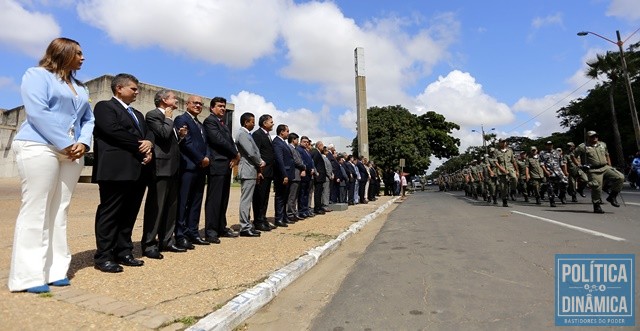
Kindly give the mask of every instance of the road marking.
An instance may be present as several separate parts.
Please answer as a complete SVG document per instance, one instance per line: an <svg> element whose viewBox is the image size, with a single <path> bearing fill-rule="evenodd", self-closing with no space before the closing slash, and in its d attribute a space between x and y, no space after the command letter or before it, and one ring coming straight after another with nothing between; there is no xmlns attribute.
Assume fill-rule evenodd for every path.
<svg viewBox="0 0 640 331"><path fill-rule="evenodd" d="M640 203L629 202L625 202L625 204L631 205L640 206Z"/></svg>
<svg viewBox="0 0 640 331"><path fill-rule="evenodd" d="M600 232L580 227L560 222L556 221L546 218L517 211L511 211L514 213L538 219L546 222L565 227L596 236L604 237L612 240L619 241L626 241L626 239L614 236Z"/></svg>

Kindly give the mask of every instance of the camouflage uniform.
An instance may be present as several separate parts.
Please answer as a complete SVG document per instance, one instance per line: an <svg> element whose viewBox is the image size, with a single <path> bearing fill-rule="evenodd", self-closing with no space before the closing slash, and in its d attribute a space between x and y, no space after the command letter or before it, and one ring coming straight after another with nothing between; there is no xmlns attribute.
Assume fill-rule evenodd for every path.
<svg viewBox="0 0 640 331"><path fill-rule="evenodd" d="M550 206L555 207L555 201L556 191L558 191L558 196L562 204L565 204L566 186L568 181L563 169L565 166L564 160L557 150L553 149L540 152L540 162L542 167L546 170L545 174L548 181L547 191L549 198ZM546 144L551 145L550 141Z"/></svg>
<svg viewBox="0 0 640 331"><path fill-rule="evenodd" d="M622 188L624 180L624 175L614 168L609 165L609 155L606 144L597 140L597 135L595 131L588 131L587 134L590 140L596 138L595 142L591 142L587 145L581 143L575 150L574 154L576 162L579 157L586 161L583 164L588 167L587 173L588 175L588 185L591 189L592 202L594 205L594 212L599 213L603 213L600 204L602 204L601 193L604 179L611 183L610 192L606 200L611 203L614 207L619 207L616 198Z"/></svg>
<svg viewBox="0 0 640 331"><path fill-rule="evenodd" d="M569 150L564 157L565 162L567 165L567 170L569 175L568 180L567 192L572 198L572 202L577 202L577 198L576 193L578 193L584 197L583 190L586 185L588 181L588 178L584 171L578 167L578 165L573 162L572 157L575 151L575 145L571 142L567 144L569 146Z"/></svg>
<svg viewBox="0 0 640 331"><path fill-rule="evenodd" d="M485 155L481 164L483 177L484 181L484 189L487 196L485 201L490 202L493 200L493 204L497 204L496 195L496 188L495 181L496 177L494 172L492 171L488 155Z"/></svg>
<svg viewBox="0 0 640 331"><path fill-rule="evenodd" d="M524 199L525 202L529 202L528 196L527 185L527 177L526 170L527 166L526 162L526 158L522 157L516 161L518 168L519 174L517 187L519 192L523 195Z"/></svg>
<svg viewBox="0 0 640 331"><path fill-rule="evenodd" d="M540 164L539 157L537 153L537 149L532 148L531 152L528 157L526 161L527 166L527 170L529 174L529 190L532 191L536 200L536 204L541 204L540 199L540 195L541 185L545 178L543 169Z"/></svg>
<svg viewBox="0 0 640 331"><path fill-rule="evenodd" d="M515 189L517 181L516 170L514 166L515 160L513 150L507 146L502 149L495 149L495 163L499 179L499 185L504 207L508 207L507 200L512 189ZM500 170L500 167L505 170Z"/></svg>

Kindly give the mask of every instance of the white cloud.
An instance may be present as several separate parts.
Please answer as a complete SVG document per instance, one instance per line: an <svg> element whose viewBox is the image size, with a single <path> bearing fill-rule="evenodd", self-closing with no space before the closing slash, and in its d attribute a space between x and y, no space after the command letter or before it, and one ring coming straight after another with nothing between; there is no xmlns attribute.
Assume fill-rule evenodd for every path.
<svg viewBox="0 0 640 331"><path fill-rule="evenodd" d="M428 85L424 92L417 96L416 101L418 114L429 110L433 110L445 116L447 121L454 122L464 127L469 126L479 126L482 124L493 126L509 123L514 120L514 115L506 104L498 102L496 99L486 94L483 90L481 85L468 73L454 70L445 77L440 76L438 80Z"/></svg>
<svg viewBox="0 0 640 331"><path fill-rule="evenodd" d="M52 16L36 12L31 12L22 7L19 3L13 0L4 0L0 2L0 21L2 25L0 29L0 46L20 52L24 53L34 58L38 58L43 54L46 47L52 39L60 36L61 29Z"/></svg>
<svg viewBox="0 0 640 331"><path fill-rule="evenodd" d="M6 77L0 76L0 90L4 90L6 89L8 90L19 91L19 86L14 80L12 77Z"/></svg>
<svg viewBox="0 0 640 331"><path fill-rule="evenodd" d="M554 132L563 132L567 129L560 126L560 121L557 117L556 111L560 108L568 104L572 99L570 91L565 91L558 93L541 97L543 98L533 99L524 97L518 100L513 106L513 111L524 112L527 116L528 120L522 123L511 132L506 133L509 135L526 136L531 138L535 138L543 136L547 136Z"/></svg>
<svg viewBox="0 0 640 331"><path fill-rule="evenodd" d="M233 67L248 67L257 59L272 54L275 50L275 45L278 35L280 18L288 3L288 0L265 0L261 1L241 0L202 1L194 0L183 0L178 3L170 0L140 0L136 1L122 0L105 1L101 0L84 0L77 7L80 18L86 23L102 29L113 41L135 47L158 46L169 51L217 64L221 64Z"/></svg>
<svg viewBox="0 0 640 331"><path fill-rule="evenodd" d="M640 10L638 10L638 2L635 0L612 0L610 5L605 15L610 16L618 17L632 21L636 21L640 20Z"/></svg>
<svg viewBox="0 0 640 331"><path fill-rule="evenodd" d="M348 110L346 111L340 115L338 119L339 122L342 127L348 129L353 135L357 134L356 126L357 124L357 112L354 110Z"/></svg>
<svg viewBox="0 0 640 331"><path fill-rule="evenodd" d="M406 104L412 100L403 90L415 83L418 79L430 74L433 66L449 56L446 50L456 39L459 33L460 25L453 15L445 14L435 17L427 27L421 19L389 17L374 20L359 26L351 19L344 16L336 5L330 2L310 2L292 7L283 21L282 35L288 51L286 55L289 62L281 71L284 76L302 81L321 84L322 88L317 97L330 105L345 105L351 107L355 107L354 86L354 48L363 46L365 57L365 73L367 81L368 105ZM406 30L417 30L412 35Z"/></svg>
<svg viewBox="0 0 640 331"><path fill-rule="evenodd" d="M268 114L272 116L274 121L274 128L272 134L275 134L275 127L280 124L284 124L288 125L290 132L295 132L301 135L306 135L310 137L316 137L325 136L326 132L321 129L322 121L319 113L315 113L308 109L300 109L283 111L278 109L272 102L268 102L262 96L246 91L242 91L236 95L232 95L230 101L235 105L234 122L234 128L240 128L239 119L242 113L247 112L251 112L258 118L264 114Z"/></svg>
<svg viewBox="0 0 640 331"><path fill-rule="evenodd" d="M531 26L537 29L548 26L553 25L557 25L562 26L563 24L563 15L560 13L555 13L557 14L550 15L543 17L535 17L532 22Z"/></svg>

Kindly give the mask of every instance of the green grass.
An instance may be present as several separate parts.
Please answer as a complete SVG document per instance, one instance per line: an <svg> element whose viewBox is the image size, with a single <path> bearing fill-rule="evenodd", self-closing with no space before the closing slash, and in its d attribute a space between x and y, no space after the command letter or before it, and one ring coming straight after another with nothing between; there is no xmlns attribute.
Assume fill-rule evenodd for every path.
<svg viewBox="0 0 640 331"><path fill-rule="evenodd" d="M198 317L194 316L185 316L177 319L173 322L178 322L183 324L188 327L194 325L199 319Z"/></svg>

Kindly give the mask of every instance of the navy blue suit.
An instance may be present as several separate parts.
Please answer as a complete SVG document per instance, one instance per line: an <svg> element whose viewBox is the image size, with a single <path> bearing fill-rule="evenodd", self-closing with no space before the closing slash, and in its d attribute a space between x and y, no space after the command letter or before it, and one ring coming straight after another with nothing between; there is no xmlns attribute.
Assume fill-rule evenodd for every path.
<svg viewBox="0 0 640 331"><path fill-rule="evenodd" d="M203 124L207 143L209 148L210 160L208 176L207 196L205 202L205 236L208 238L216 238L228 230L227 225L226 212L228 206L232 171L229 163L239 154L229 128L220 121L214 114L206 118Z"/></svg>
<svg viewBox="0 0 640 331"><path fill-rule="evenodd" d="M310 213L309 206L309 202L310 184L312 177L312 172L315 167L313 160L311 156L307 150L299 144L296 148L301 156L302 160L305 165L305 171L307 175L301 178L299 191L298 202L298 212L302 215L306 215Z"/></svg>
<svg viewBox="0 0 640 331"><path fill-rule="evenodd" d="M180 163L180 188L178 198L178 216L176 221L175 234L176 240L184 238L192 238L199 237L198 231L205 185L206 173L208 169L200 166L201 161L208 156L208 148L205 140L201 123L197 123L188 112L176 117L174 121L174 127L178 129L186 125L188 129L188 134L184 137L183 141L180 145L181 158Z"/></svg>
<svg viewBox="0 0 640 331"><path fill-rule="evenodd" d="M289 193L289 185L283 183L284 178L287 177L289 182L293 181L295 174L295 164L291 150L285 141L279 137L273 138L273 146L275 159L273 172L274 178L275 200L275 222L279 221L286 222L286 206Z"/></svg>

